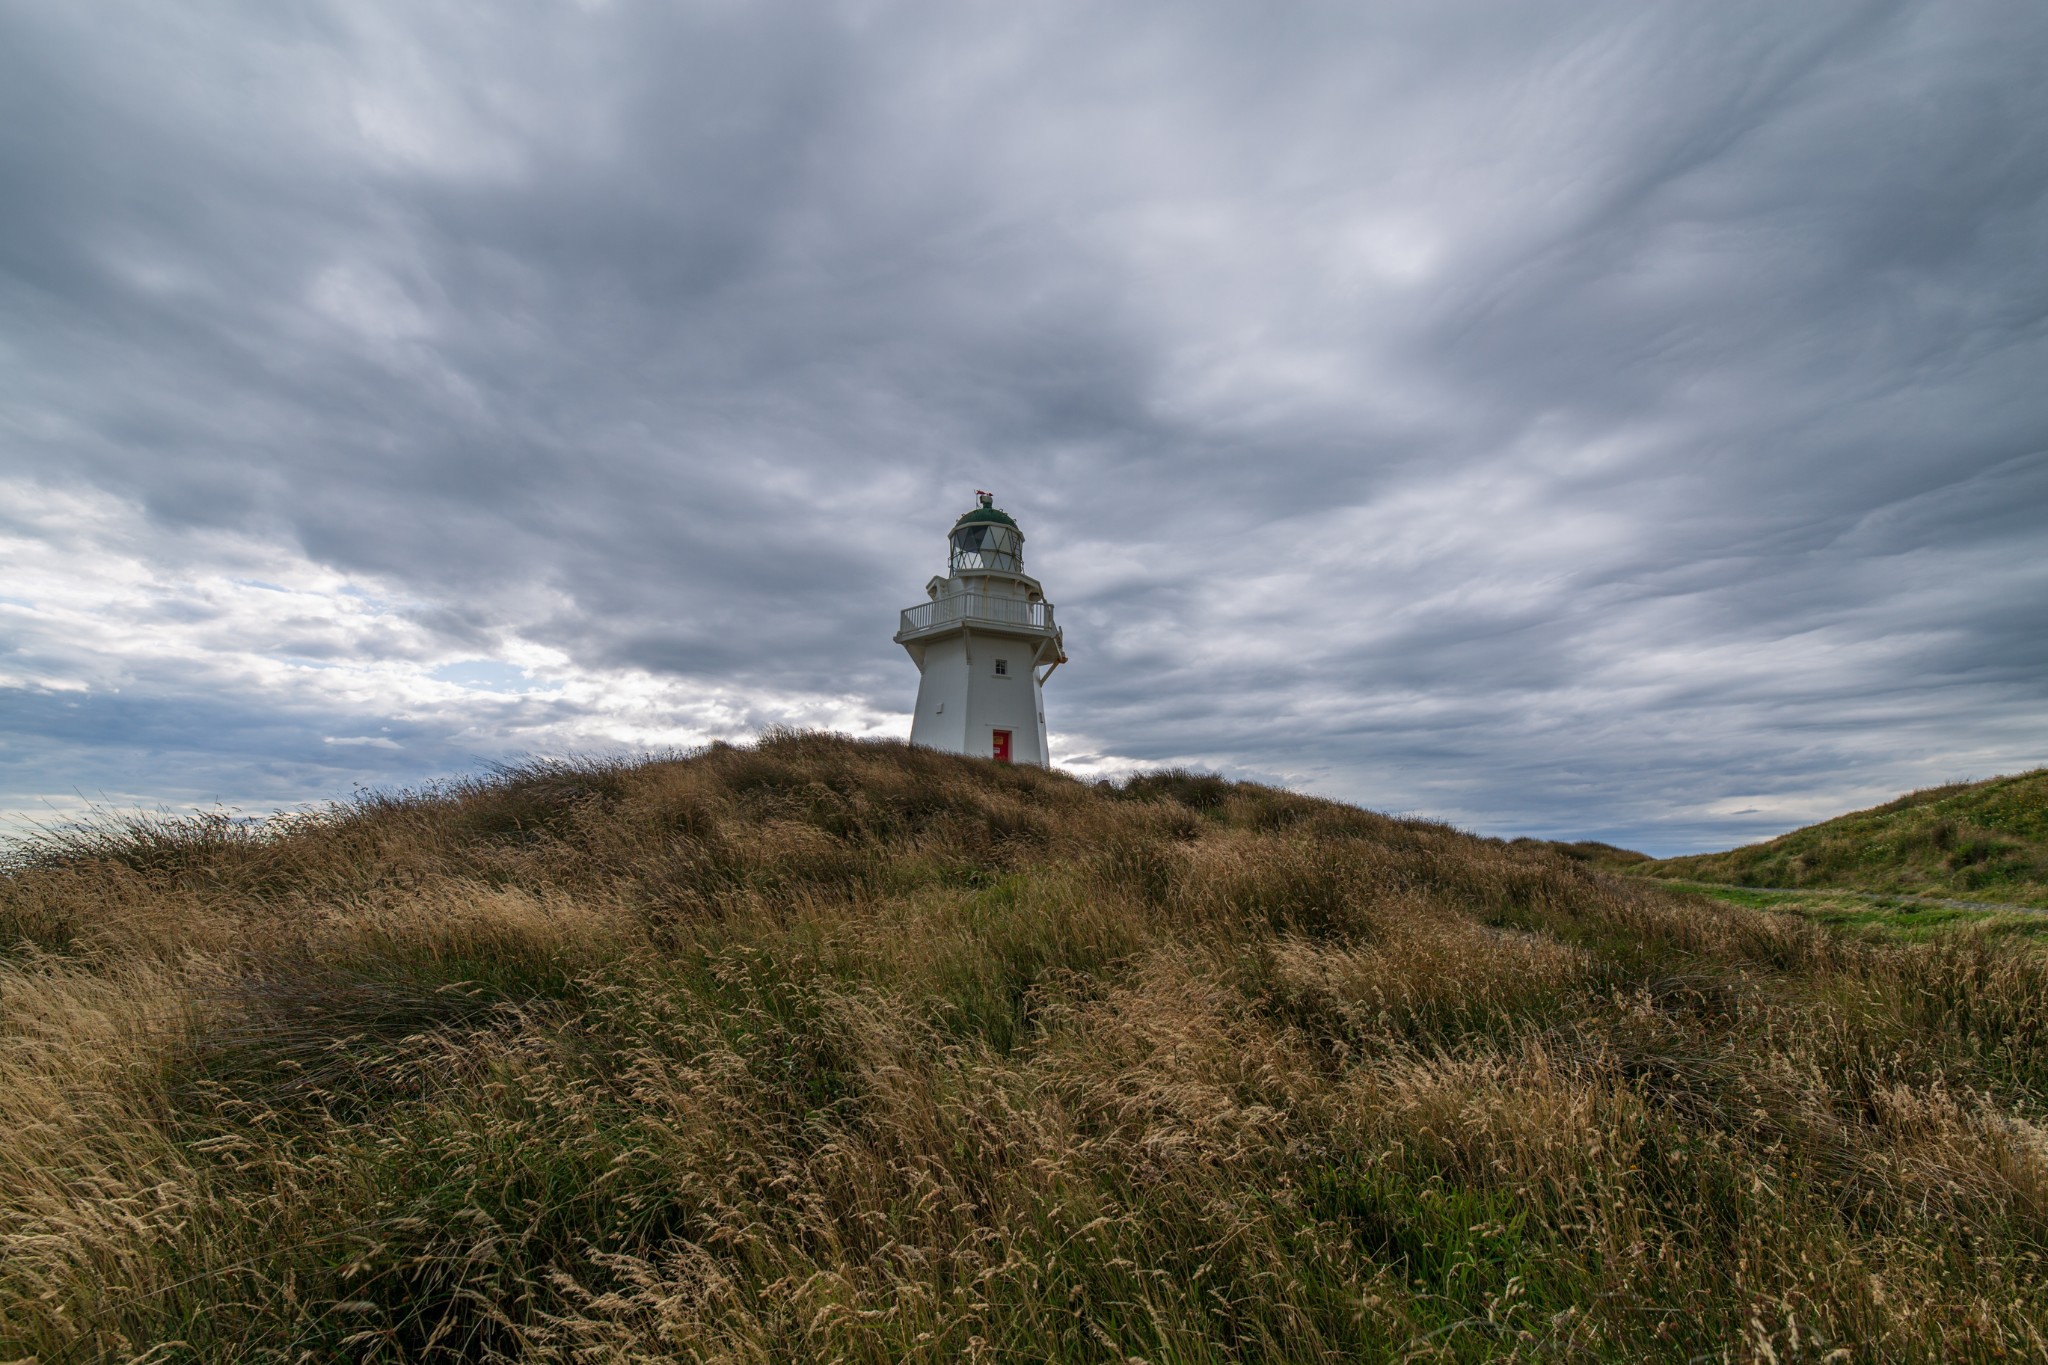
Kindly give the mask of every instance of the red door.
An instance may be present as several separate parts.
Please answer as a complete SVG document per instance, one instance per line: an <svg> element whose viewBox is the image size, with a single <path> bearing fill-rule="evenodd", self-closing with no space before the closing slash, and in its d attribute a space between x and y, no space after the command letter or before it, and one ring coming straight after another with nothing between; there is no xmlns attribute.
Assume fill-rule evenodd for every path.
<svg viewBox="0 0 2048 1365"><path fill-rule="evenodd" d="M995 730L993 734L994 748L994 757L997 762L1007 763L1011 762L1011 730Z"/></svg>

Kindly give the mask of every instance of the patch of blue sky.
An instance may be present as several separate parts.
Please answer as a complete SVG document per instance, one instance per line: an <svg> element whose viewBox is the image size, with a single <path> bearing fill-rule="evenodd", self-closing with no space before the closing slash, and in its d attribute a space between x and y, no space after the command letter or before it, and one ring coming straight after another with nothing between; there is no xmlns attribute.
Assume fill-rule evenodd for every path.
<svg viewBox="0 0 2048 1365"><path fill-rule="evenodd" d="M531 677L521 668L497 661L474 659L444 664L430 671L429 676L469 689L506 693L530 691L535 685Z"/></svg>

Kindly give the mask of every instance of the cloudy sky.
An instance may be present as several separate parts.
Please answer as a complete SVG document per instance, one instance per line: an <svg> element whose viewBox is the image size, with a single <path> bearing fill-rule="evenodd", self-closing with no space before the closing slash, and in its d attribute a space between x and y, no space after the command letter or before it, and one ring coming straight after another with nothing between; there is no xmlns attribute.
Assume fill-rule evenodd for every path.
<svg viewBox="0 0 2048 1365"><path fill-rule="evenodd" d="M2034 0L1942 3L1039 3L161 3L0 1L0 811L49 820L82 806L269 809L469 771L505 757L685 746L783 723L904 736L916 671L890 637L978 487L997 491L1063 619L1073 660L1047 688L1055 761L1088 775L1183 762L1501 833L1603 837L1661 853L1729 846L1927 784L2048 764L2048 13Z"/></svg>

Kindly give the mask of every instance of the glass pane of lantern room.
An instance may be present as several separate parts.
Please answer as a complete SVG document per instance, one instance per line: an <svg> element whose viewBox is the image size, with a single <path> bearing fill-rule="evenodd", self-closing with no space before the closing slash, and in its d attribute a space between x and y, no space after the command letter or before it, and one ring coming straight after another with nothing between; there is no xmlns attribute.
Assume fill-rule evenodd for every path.
<svg viewBox="0 0 2048 1365"><path fill-rule="evenodd" d="M1014 528L986 523L960 527L951 534L952 564L955 569L983 569L1018 571L1021 567L1021 536Z"/></svg>
<svg viewBox="0 0 2048 1365"><path fill-rule="evenodd" d="M954 557L956 562L962 562L963 557L976 555L981 549L990 528L980 525L958 528L952 534L951 538Z"/></svg>

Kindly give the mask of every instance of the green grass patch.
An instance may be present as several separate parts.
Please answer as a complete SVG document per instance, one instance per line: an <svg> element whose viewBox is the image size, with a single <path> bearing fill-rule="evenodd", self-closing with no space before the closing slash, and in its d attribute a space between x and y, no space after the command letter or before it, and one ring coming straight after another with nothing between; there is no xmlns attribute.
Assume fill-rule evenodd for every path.
<svg viewBox="0 0 2048 1365"><path fill-rule="evenodd" d="M2048 937L2048 915L1936 904L1902 897L1868 896L1842 891L1773 891L1672 880L1663 884L1722 903L1750 908L1794 913L1834 929L1862 933L1886 940L1920 942L1932 941L1983 925L1983 932L2023 939Z"/></svg>

